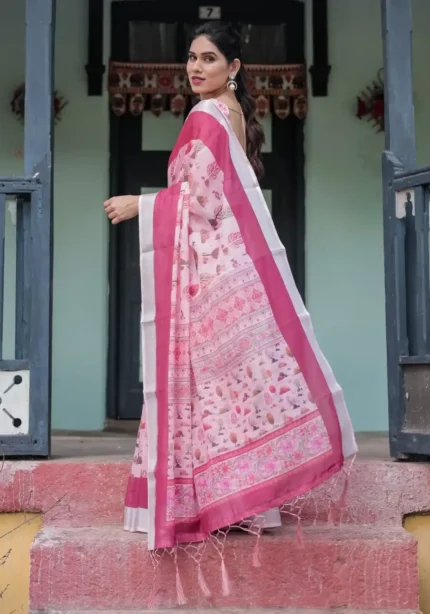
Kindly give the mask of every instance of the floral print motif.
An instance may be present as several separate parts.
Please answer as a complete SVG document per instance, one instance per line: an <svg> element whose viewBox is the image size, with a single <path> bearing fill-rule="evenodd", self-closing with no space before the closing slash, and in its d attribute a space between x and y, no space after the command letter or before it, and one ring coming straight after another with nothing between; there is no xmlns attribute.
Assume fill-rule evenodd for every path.
<svg viewBox="0 0 430 614"><path fill-rule="evenodd" d="M169 393L168 422L169 432L167 518L192 518L221 498L282 475L330 451L330 444L325 426L298 364L282 335L273 314L267 294L243 241L239 226L224 192L224 177L210 150L201 141L192 141L182 149L169 166L169 185L182 183L178 206L172 281L168 389ZM132 471L134 476L143 476L147 461L147 442L146 419L144 411Z"/></svg>

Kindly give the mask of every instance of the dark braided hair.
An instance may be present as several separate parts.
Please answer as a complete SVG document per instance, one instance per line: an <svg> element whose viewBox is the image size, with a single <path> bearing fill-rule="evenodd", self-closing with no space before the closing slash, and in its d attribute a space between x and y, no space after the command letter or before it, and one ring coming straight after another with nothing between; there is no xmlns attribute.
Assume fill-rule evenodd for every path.
<svg viewBox="0 0 430 614"><path fill-rule="evenodd" d="M254 99L248 91L246 72L242 63L241 37L237 29L231 24L218 21L209 21L198 26L193 35L193 40L200 36L204 36L210 40L219 50L225 57L229 63L236 59L240 60L241 66L235 78L237 85L236 96L238 101L242 108L246 124L247 157L258 178L262 177L264 169L261 157L261 150L265 140L263 128L256 118L256 108Z"/></svg>

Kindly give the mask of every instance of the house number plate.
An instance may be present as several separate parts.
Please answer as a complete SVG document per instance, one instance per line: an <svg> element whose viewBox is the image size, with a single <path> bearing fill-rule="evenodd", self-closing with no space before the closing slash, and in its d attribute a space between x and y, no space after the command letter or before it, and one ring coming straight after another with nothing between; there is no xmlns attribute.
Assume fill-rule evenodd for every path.
<svg viewBox="0 0 430 614"><path fill-rule="evenodd" d="M209 20L211 19L216 20L221 19L221 7L219 6L200 6L199 9L199 18L203 20Z"/></svg>

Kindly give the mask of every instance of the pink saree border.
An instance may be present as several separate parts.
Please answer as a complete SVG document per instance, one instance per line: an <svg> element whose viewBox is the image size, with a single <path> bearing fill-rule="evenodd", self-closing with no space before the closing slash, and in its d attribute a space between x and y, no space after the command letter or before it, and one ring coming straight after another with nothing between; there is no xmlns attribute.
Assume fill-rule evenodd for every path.
<svg viewBox="0 0 430 614"><path fill-rule="evenodd" d="M155 314L156 336L156 375L157 397L157 421L158 425L157 440L157 462L155 470L155 548L162 547L164 527L166 517L168 472L167 468L168 448L168 369L169 351L171 306L171 291L177 207L180 196L182 184L177 184L169 189L160 191L155 199L153 219L153 236L155 280Z"/></svg>
<svg viewBox="0 0 430 614"><path fill-rule="evenodd" d="M155 548L169 547L176 542L202 540L212 531L291 500L315 487L338 471L343 466L342 439L338 418L331 391L297 314L289 294L231 157L229 134L219 121L208 112L196 110L191 113L185 123L171 156L174 160L180 149L193 140L200 139L210 150L224 174L224 191L236 218L246 246L264 285L277 323L301 367L328 431L332 451L306 463L290 473L229 498L202 512L199 518L189 521L170 523L166 521L168 480L167 468L168 432L167 424L168 406L168 375L170 301L177 206L182 183L160 192L155 201L153 222L156 312L157 398L158 445L156 471Z"/></svg>

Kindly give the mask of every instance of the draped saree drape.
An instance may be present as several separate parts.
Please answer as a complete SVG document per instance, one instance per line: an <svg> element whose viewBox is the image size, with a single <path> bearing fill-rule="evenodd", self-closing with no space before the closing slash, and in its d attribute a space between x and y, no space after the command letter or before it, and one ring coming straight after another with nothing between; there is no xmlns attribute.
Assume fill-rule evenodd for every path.
<svg viewBox="0 0 430 614"><path fill-rule="evenodd" d="M295 285L287 259L256 178L230 124L227 108L213 100L201 101L188 116L170 158L167 189L139 198L140 258L142 289L142 340L144 391L144 407L126 499L125 529L148 532L148 549L169 548L181 543L205 540L211 532L291 501L316 487L342 469L346 458L356 453L355 439L342 392L316 341L311 321Z"/></svg>

